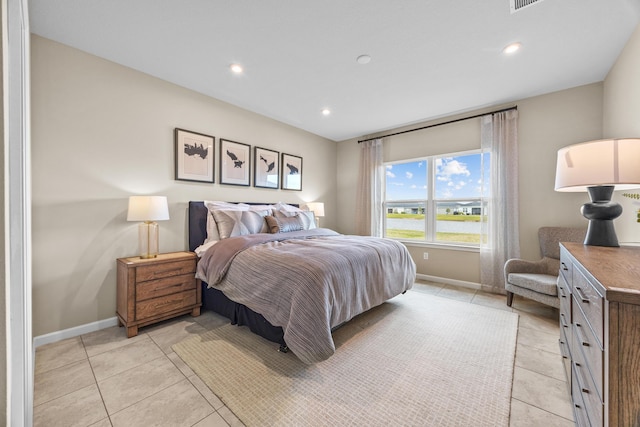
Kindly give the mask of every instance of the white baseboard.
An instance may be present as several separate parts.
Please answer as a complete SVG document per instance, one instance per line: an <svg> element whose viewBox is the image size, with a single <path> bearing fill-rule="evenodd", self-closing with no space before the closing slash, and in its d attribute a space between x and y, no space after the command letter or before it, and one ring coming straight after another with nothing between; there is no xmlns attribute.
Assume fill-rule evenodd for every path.
<svg viewBox="0 0 640 427"><path fill-rule="evenodd" d="M48 344L92 332L114 326L117 326L118 322L117 316L110 318L71 328L35 337L33 340L33 345L34 349L42 345Z"/></svg>
<svg viewBox="0 0 640 427"><path fill-rule="evenodd" d="M477 290L481 290L481 284L473 282L470 282L453 279L427 275L421 274L417 274L416 278L421 280L434 282L441 283L473 289Z"/></svg>
<svg viewBox="0 0 640 427"><path fill-rule="evenodd" d="M35 337L33 340L33 345L34 349L40 346L70 338L114 326L118 325L118 318L114 317L71 328ZM478 283L470 282L440 277L421 274L417 274L416 278L421 280L447 284L479 290L482 286Z"/></svg>

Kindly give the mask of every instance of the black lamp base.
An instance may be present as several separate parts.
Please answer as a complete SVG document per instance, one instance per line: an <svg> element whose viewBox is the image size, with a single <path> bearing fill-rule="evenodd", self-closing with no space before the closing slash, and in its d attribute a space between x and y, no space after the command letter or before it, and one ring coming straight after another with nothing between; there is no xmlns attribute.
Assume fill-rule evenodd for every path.
<svg viewBox="0 0 640 427"><path fill-rule="evenodd" d="M610 202L615 186L594 186L587 189L592 202L583 205L581 209L583 216L589 220L587 232L584 244L587 245L613 247L619 247L618 240L615 231L613 220L621 215L623 209L621 205L615 202Z"/></svg>

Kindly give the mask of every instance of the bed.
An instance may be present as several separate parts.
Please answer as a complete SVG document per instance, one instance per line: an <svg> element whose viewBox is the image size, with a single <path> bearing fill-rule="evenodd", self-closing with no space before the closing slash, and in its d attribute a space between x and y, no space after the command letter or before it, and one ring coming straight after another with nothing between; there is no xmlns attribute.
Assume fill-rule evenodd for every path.
<svg viewBox="0 0 640 427"><path fill-rule="evenodd" d="M280 204L266 205L192 201L189 205L189 249L199 254L197 277L202 281L203 309L216 312L230 319L233 324L248 326L253 332L290 350L305 363L317 363L330 357L336 350L331 335L332 330L356 316L411 288L415 280L415 266L405 246L394 240L360 236L346 236L324 228L316 228L312 213L302 211L296 205Z"/></svg>

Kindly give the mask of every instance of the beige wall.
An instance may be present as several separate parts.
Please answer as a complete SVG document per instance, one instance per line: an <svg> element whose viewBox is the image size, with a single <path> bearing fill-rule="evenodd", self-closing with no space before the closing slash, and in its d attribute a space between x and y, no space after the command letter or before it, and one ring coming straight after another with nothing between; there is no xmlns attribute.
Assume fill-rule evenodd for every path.
<svg viewBox="0 0 640 427"><path fill-rule="evenodd" d="M536 230L543 225L581 226L586 224L579 211L580 207L587 199L586 194L555 193L554 188L556 153L559 148L570 144L601 137L602 131L602 84L598 83L523 100L517 102L519 114L520 220L520 238L522 256L532 259L540 258ZM385 143L384 156L385 161L413 158L424 155L462 150L479 146L479 120L474 119L411 133ZM433 248L414 247L410 249L416 261L418 273L477 283L479 282L479 253ZM354 233L357 219L344 213L355 211L355 198L359 155L357 139L338 143L338 181L339 185L338 204L343 215L339 215L338 227L342 232ZM422 260L423 251L429 251L429 261ZM426 122L411 127L415 128L431 124ZM464 116L456 116L438 121L442 122ZM393 133L407 128L399 128L384 133ZM482 112L469 112L467 116Z"/></svg>
<svg viewBox="0 0 640 427"><path fill-rule="evenodd" d="M640 138L640 26L638 26L605 79L604 84L604 102L603 137L623 138L628 137ZM640 202L620 196L620 192L615 192L613 200L623 205L623 214L615 222L616 231L621 244L628 243L640 244L640 226L637 222L637 212L640 207Z"/></svg>
<svg viewBox="0 0 640 427"><path fill-rule="evenodd" d="M188 200L214 199L218 200L302 203L306 201L322 201L326 203L325 226L335 227L336 143L82 52L37 36L32 36L31 70L32 74L33 290L33 334L37 336L113 317L115 313L116 258L135 255L137 251L137 223L126 221L128 195L139 194L167 195L171 220L160 222L160 251L186 250L186 209ZM303 191L297 192L179 181L174 180L174 150L173 131L175 127L182 128L303 157Z"/></svg>

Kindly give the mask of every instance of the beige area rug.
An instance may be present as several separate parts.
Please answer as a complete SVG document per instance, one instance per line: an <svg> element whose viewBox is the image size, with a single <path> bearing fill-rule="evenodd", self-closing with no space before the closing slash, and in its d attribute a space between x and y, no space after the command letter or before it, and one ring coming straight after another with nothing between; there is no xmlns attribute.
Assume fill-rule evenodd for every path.
<svg viewBox="0 0 640 427"><path fill-rule="evenodd" d="M330 359L315 365L304 365L295 355L279 353L276 345L257 336L244 327L226 325L173 345L174 350L246 426L508 426L518 318L514 313L410 291L354 319L333 333L337 351Z"/></svg>

